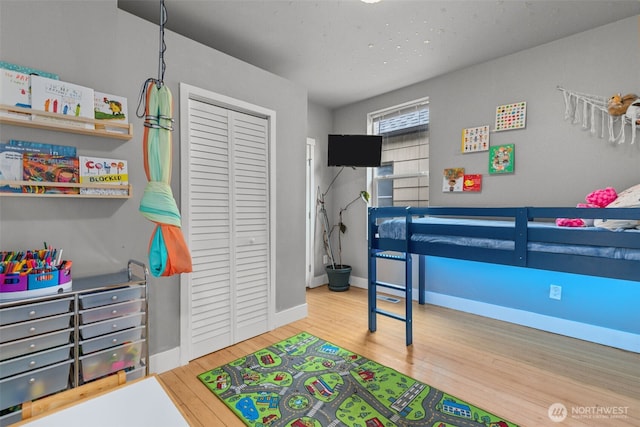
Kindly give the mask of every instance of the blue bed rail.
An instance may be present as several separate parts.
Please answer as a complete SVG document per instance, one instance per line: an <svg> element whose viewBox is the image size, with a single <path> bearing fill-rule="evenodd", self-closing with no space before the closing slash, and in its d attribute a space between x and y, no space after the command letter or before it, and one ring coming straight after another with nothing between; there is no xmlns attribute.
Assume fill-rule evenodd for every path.
<svg viewBox="0 0 640 427"><path fill-rule="evenodd" d="M382 208L369 208L368 222L369 254L369 331L376 331L376 314L383 314L406 322L406 341L409 346L412 340L411 325L411 258L408 254L422 255L420 265L419 302L424 304L424 255L459 259L627 280L640 282L640 255L628 259L605 256L600 253L640 252L640 230L626 231L612 231L591 227L580 228L558 227L553 223L556 218L610 219L640 220L640 208L620 208L596 209L553 207L504 207L496 208L438 207L419 208L405 207L386 207ZM397 259L406 263L406 277L404 286L377 282L376 259L387 257L388 250L399 254ZM377 287L391 288L405 293L406 300L405 317L383 312L376 306ZM484 241L497 241L502 244L498 247L483 247L422 239L422 236L473 239ZM404 226L402 234L382 238L378 231L381 223L392 219ZM429 222L422 218L464 218L465 224ZM582 250L575 253L561 253L573 248L594 250L594 254L585 255Z"/></svg>

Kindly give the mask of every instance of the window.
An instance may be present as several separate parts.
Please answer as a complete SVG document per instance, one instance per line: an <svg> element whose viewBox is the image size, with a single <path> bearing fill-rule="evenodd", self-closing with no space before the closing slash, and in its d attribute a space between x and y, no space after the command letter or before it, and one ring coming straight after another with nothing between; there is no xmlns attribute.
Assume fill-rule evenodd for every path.
<svg viewBox="0 0 640 427"><path fill-rule="evenodd" d="M382 154L382 166L371 170L369 174L369 179L372 197L372 205L380 207L389 206L428 206L429 198L429 186L428 182L429 166L429 114L428 99L424 98L405 104L369 114L369 134L383 135Z"/></svg>

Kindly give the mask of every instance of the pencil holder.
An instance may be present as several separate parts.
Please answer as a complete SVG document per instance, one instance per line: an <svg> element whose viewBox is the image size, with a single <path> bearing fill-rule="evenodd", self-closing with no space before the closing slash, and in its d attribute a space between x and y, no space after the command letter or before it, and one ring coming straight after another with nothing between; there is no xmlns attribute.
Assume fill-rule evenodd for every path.
<svg viewBox="0 0 640 427"><path fill-rule="evenodd" d="M8 274L0 274L0 292L13 292L26 291L28 287L28 283L27 274L21 273L10 273Z"/></svg>

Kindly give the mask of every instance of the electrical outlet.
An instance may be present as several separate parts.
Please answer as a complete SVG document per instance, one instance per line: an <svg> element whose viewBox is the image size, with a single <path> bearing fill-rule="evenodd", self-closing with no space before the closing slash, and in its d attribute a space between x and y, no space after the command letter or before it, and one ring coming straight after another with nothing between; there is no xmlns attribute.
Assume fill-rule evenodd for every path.
<svg viewBox="0 0 640 427"><path fill-rule="evenodd" d="M328 255L323 255L323 264L326 264L324 265L328 264L329 260Z"/></svg>
<svg viewBox="0 0 640 427"><path fill-rule="evenodd" d="M562 287L558 285L551 284L550 287L549 293L549 297L550 299L561 300L562 294Z"/></svg>

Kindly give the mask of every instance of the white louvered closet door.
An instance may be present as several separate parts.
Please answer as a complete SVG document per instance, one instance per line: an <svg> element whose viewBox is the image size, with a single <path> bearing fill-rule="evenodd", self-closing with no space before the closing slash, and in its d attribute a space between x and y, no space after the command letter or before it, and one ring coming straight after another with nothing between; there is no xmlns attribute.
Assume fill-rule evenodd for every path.
<svg viewBox="0 0 640 427"><path fill-rule="evenodd" d="M267 331L269 308L269 185L268 162L268 120L218 107L205 102L189 99L189 215L188 238L192 253L193 265L190 298L190 360Z"/></svg>

